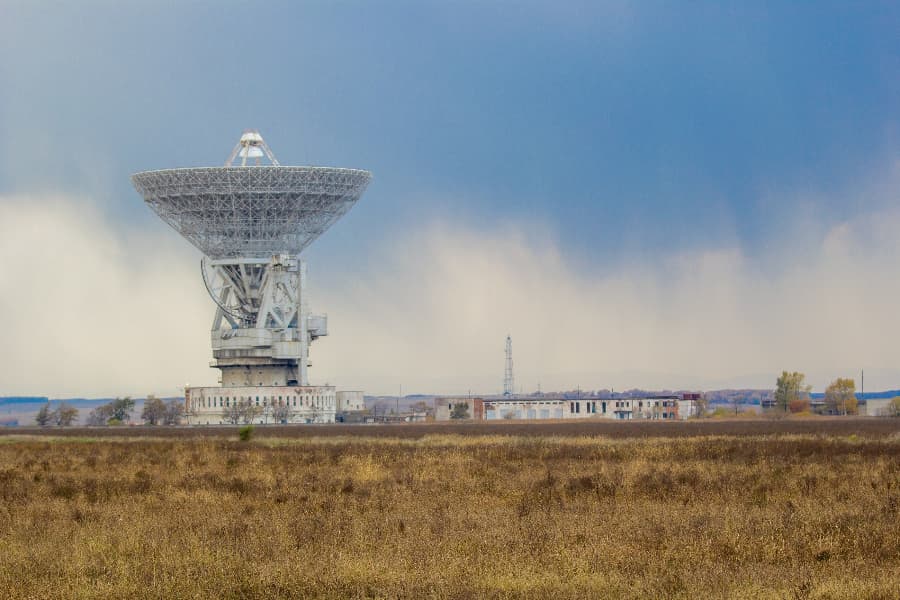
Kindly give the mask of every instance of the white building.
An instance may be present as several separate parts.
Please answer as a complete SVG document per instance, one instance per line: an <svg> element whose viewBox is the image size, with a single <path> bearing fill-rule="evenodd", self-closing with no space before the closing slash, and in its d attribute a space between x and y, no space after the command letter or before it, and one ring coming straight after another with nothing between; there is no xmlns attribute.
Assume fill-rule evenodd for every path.
<svg viewBox="0 0 900 600"><path fill-rule="evenodd" d="M186 396L185 405L188 424L208 425L233 423L231 416L239 406L250 406L255 414L251 422L260 424L281 422L294 423L334 423L337 402L335 388L331 386L265 386L202 387L190 387L185 390ZM247 421L243 417L239 417L240 422Z"/></svg>
<svg viewBox="0 0 900 600"><path fill-rule="evenodd" d="M892 398L881 398L879 399L867 399L865 402L865 415L870 416L891 416L891 404L893 400Z"/></svg>
<svg viewBox="0 0 900 600"><path fill-rule="evenodd" d="M641 419L677 419L678 415L680 396L661 396L646 398L600 399L570 399L553 397L505 398L435 398L435 420L450 420L454 405L461 403L466 404L468 418L476 420L532 420L601 418L622 420Z"/></svg>
<svg viewBox="0 0 900 600"><path fill-rule="evenodd" d="M364 393L361 391L339 391L336 393L337 409L338 412L356 412L365 410L364 397Z"/></svg>

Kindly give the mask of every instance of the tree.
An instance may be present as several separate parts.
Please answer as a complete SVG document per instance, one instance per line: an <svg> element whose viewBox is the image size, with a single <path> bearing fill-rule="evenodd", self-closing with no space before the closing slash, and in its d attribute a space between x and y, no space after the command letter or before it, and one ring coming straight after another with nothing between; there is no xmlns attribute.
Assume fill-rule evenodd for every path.
<svg viewBox="0 0 900 600"><path fill-rule="evenodd" d="M131 412L134 408L135 404L134 400L127 396L123 398L117 398L112 402L110 404L112 412L112 418L109 420L114 420L120 423L127 423L131 418Z"/></svg>
<svg viewBox="0 0 900 600"><path fill-rule="evenodd" d="M278 401L278 404L274 405L272 411L273 421L276 423L286 423L290 421L293 412L289 404L283 401Z"/></svg>
<svg viewBox="0 0 900 600"><path fill-rule="evenodd" d="M166 403L153 395L148 395L144 403L141 418L146 424L153 426L160 424L164 421L167 409Z"/></svg>
<svg viewBox="0 0 900 600"><path fill-rule="evenodd" d="M51 411L49 402L41 407L35 417L35 420L38 426L44 427L50 424L53 418L53 411Z"/></svg>
<svg viewBox="0 0 900 600"><path fill-rule="evenodd" d="M702 418L706 416L708 412L709 400L706 394L702 393L692 400L693 404L693 415L688 415L696 418Z"/></svg>
<svg viewBox="0 0 900 600"><path fill-rule="evenodd" d="M91 426L118 425L126 423L130 420L135 401L128 397L123 398L117 398L111 402L97 407L91 411L87 419L87 424Z"/></svg>
<svg viewBox="0 0 900 600"><path fill-rule="evenodd" d="M109 424L109 422L113 417L112 404L108 403L94 408L89 414L87 418L87 425L92 426L104 426Z"/></svg>
<svg viewBox="0 0 900 600"><path fill-rule="evenodd" d="M452 408L450 414L450 419L469 419L470 415L469 411L468 404L464 402L455 403Z"/></svg>
<svg viewBox="0 0 900 600"><path fill-rule="evenodd" d="M79 410L72 406L64 402L62 402L53 413L54 421L57 426L64 427L70 426L76 422L79 414Z"/></svg>
<svg viewBox="0 0 900 600"><path fill-rule="evenodd" d="M226 422L233 425L237 425L241 423L243 414L241 405L244 401L243 400L239 401L235 400L228 404L223 411L223 415Z"/></svg>
<svg viewBox="0 0 900 600"><path fill-rule="evenodd" d="M183 400L170 400L165 406L164 418L163 421L165 425L169 426L180 425L182 417L185 411L184 402Z"/></svg>
<svg viewBox="0 0 900 600"><path fill-rule="evenodd" d="M838 414L843 415L852 414L856 414L858 403L855 394L855 381L850 378L837 378L826 388L825 397L825 404L827 409L830 414Z"/></svg>
<svg viewBox="0 0 900 600"><path fill-rule="evenodd" d="M248 399L235 401L225 408L224 415L226 421L231 424L236 425L241 423L248 424L261 413L260 407L256 406Z"/></svg>
<svg viewBox="0 0 900 600"><path fill-rule="evenodd" d="M791 402L808 397L811 387L804 384L805 374L797 372L789 373L783 370L782 376L778 377L776 388L774 393L776 406L784 412L788 412Z"/></svg>

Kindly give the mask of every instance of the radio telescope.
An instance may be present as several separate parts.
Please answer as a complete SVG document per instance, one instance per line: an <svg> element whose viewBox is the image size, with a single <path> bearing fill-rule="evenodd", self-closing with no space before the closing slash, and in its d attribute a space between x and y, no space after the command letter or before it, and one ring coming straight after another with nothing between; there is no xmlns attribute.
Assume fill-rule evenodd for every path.
<svg viewBox="0 0 900 600"><path fill-rule="evenodd" d="M249 404L274 412L275 403L301 402L297 415L314 414L314 420L334 420L334 387L308 385L309 344L327 333L327 317L309 313L305 287L306 267L299 254L355 205L371 180L371 172L355 169L281 165L257 130L245 131L222 167L181 168L139 172L130 177L134 186L154 212L202 252L201 271L206 287L216 306L211 335L214 367L221 370L221 388L186 388L188 410L214 419L234 404ZM314 404L305 408L306 399Z"/></svg>

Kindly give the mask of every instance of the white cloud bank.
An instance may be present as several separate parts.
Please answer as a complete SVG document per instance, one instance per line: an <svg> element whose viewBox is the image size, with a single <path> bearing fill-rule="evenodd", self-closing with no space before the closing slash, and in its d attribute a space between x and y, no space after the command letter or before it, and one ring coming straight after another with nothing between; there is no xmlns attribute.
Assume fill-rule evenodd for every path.
<svg viewBox="0 0 900 600"><path fill-rule="evenodd" d="M312 345L313 380L375 393L418 392L497 392L502 385L504 336L513 335L517 387L552 389L772 386L780 369L803 370L819 389L836 376L854 376L865 367L868 389L900 387L900 235L900 210L891 208L824 229L825 233L762 260L749 259L736 247L686 254L676 252L659 263L616 267L596 276L577 271L554 242L543 241L523 226L485 232L453 222L438 222L401 241L387 242L358 277L316 277L322 268L311 264L312 308L329 313L331 336ZM0 395L23 393L65 395L175 394L182 383L213 384L218 373L207 366L210 355L208 332L213 310L199 275L199 254L162 225L141 231L115 227L88 203L66 198L2 197L0 203L0 311L5 321L0 349Z"/></svg>

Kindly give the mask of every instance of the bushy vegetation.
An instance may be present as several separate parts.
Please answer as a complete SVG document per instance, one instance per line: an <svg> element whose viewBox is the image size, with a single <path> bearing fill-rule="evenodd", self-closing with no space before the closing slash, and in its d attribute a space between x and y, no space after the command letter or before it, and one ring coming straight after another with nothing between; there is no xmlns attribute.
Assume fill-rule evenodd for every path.
<svg viewBox="0 0 900 600"><path fill-rule="evenodd" d="M471 418L468 405L466 402L454 403L450 413L450 419L467 419Z"/></svg>
<svg viewBox="0 0 900 600"><path fill-rule="evenodd" d="M135 406L135 401L129 397L119 398L95 408L89 414L87 420L87 425L92 426L117 425L123 425L128 423L131 418L131 413Z"/></svg>
<svg viewBox="0 0 900 600"><path fill-rule="evenodd" d="M251 440L255 429L253 425L246 425L241 427L238 432L240 440L246 442Z"/></svg>
<svg viewBox="0 0 900 600"><path fill-rule="evenodd" d="M43 427L49 426L66 427L72 426L77 421L79 412L77 409L65 402L61 402L55 409L52 409L49 402L40 408L35 416L35 421L38 426Z"/></svg>
<svg viewBox="0 0 900 600"><path fill-rule="evenodd" d="M144 402L141 418L145 424L153 426L160 425L164 425L171 426L180 424L182 419L184 403L179 399L174 399L167 402L158 398L153 395L149 395Z"/></svg>
<svg viewBox="0 0 900 600"><path fill-rule="evenodd" d="M0 437L0 497L0 587L11 597L490 597L685 597L892 598L900 587L900 436L802 435L628 439L500 435L428 435L414 439L361 437L261 438L249 443L218 439L109 438L103 441Z"/></svg>

